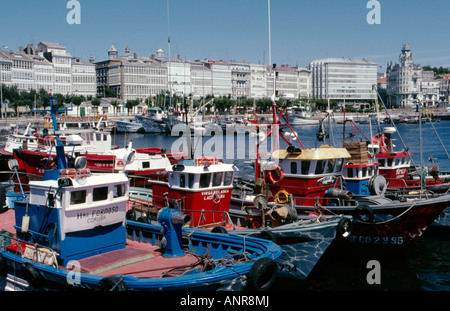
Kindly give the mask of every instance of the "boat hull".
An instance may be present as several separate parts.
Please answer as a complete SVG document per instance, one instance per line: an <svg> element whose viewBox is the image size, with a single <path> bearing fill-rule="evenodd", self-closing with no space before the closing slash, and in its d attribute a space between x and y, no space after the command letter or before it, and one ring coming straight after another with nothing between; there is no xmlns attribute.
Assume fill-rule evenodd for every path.
<svg viewBox="0 0 450 311"><path fill-rule="evenodd" d="M374 202L366 201L360 198L358 204L345 206L332 205L322 206L303 206L295 205L298 215L324 214L327 215L343 215L354 218L353 228L350 238L342 242L354 246L367 246L385 249L409 249L420 237L423 233L438 217L450 204L450 196L441 196L433 198L406 202L393 201L374 196ZM232 198L231 201L234 206L245 206L249 208L253 207L253 202L250 200L245 201L237 198ZM361 215L365 215L373 213L373 220L367 222Z"/></svg>
<svg viewBox="0 0 450 311"><path fill-rule="evenodd" d="M272 228L244 229L240 229L229 231L236 234L254 236L267 239L269 238L276 242L281 248L283 252L278 261L278 277L305 280L313 270L316 265L322 256L334 241L339 239L336 234L339 223L342 218L336 217L336 218L320 222L307 221L303 224L295 223L288 224ZM231 210L230 215L233 219L233 213Z"/></svg>
<svg viewBox="0 0 450 311"><path fill-rule="evenodd" d="M166 133L170 131L170 130L162 120L155 120L149 117L140 115L136 115L135 117L138 122L140 122L146 133Z"/></svg>

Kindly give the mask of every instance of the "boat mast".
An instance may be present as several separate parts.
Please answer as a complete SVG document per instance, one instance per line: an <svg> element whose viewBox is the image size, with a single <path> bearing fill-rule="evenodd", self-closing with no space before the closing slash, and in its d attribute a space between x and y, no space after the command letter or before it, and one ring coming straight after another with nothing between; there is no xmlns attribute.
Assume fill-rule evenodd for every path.
<svg viewBox="0 0 450 311"><path fill-rule="evenodd" d="M420 92L417 97L418 97L419 107L419 138L420 158L420 181L421 193L422 193L425 180L424 175L424 164L423 159L422 130L422 102L423 96Z"/></svg>

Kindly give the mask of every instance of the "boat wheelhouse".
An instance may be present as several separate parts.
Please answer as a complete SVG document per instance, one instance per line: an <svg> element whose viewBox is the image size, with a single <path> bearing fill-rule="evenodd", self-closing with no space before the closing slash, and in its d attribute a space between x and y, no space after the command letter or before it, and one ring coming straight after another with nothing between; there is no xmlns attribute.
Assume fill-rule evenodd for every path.
<svg viewBox="0 0 450 311"><path fill-rule="evenodd" d="M343 178L345 182L345 187L354 195L383 195L386 190L386 181L384 177L379 174L379 167L380 163L374 161L368 150L368 141L358 141L354 142L344 142L343 147L349 151L351 157L344 166Z"/></svg>
<svg viewBox="0 0 450 311"><path fill-rule="evenodd" d="M344 163L351 156L345 148L336 148L325 145L320 146L322 147L311 149L302 149L288 147L286 150L278 150L272 153L272 161L260 163L262 170L261 180L255 182L265 184L259 188L263 192L268 190L275 195L281 192L293 195L295 205L315 205L318 197L325 200L325 192L332 187L334 188L339 185L339 177L342 175Z"/></svg>
<svg viewBox="0 0 450 311"><path fill-rule="evenodd" d="M233 164L227 164L220 161L215 157L202 157L191 160L182 160L173 166L167 169L168 175L168 182L152 181L153 199L153 203L157 206L165 206L173 200L180 201L180 207L185 213L191 216L192 224L194 227L219 225L223 219L224 213L228 214L233 183L234 174L237 169Z"/></svg>
<svg viewBox="0 0 450 311"><path fill-rule="evenodd" d="M382 130L385 132L375 135L372 139L372 144L378 147L378 150L375 154L376 161L380 163L379 170L380 175L384 176L387 182L388 189L392 189L405 188L411 162L410 157L411 159L412 154L406 150L400 151L395 151L392 136L392 134L396 132L396 129L392 127L386 127Z"/></svg>

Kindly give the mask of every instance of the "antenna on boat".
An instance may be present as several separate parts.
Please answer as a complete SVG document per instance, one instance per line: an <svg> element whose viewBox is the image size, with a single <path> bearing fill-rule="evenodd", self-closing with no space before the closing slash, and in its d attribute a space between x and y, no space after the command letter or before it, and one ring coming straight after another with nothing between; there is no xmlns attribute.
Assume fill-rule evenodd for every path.
<svg viewBox="0 0 450 311"><path fill-rule="evenodd" d="M63 169L67 168L67 164L64 150L64 146L61 141L58 133L57 112L73 111L73 105L72 101L70 109L64 108L66 109L58 109L58 106L52 95L53 94L49 94L49 99L50 109L33 110L36 112L50 112L52 120L54 130L56 138L56 151L57 159L56 163L58 169Z"/></svg>

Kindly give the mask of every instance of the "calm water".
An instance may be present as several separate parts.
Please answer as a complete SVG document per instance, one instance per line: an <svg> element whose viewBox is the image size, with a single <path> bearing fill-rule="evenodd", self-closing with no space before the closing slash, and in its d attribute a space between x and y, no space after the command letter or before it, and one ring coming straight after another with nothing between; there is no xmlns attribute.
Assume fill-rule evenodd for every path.
<svg viewBox="0 0 450 311"><path fill-rule="evenodd" d="M408 253L404 254L357 252L349 252L336 249L329 249L316 266L308 280L303 282L282 280L276 283L275 289L322 290L407 291L450 291L450 230L439 230L431 227L426 233ZM450 121L443 121L433 124L439 136L440 140L431 124L422 124L423 142L423 160L425 165L435 166L439 165L440 170L450 171L450 160L440 141L450 149ZM179 146L184 140L167 134L116 134L113 139L115 144L122 146L131 140L134 148L153 147L165 148L172 151L173 146ZM397 124L397 128L405 144L413 154L413 160L416 165L420 165L419 125L407 124ZM218 144L216 148L225 150L218 155L226 155L230 152L244 154L247 159L254 150L249 150L249 137L238 136L233 139L225 138L223 145ZM294 128L305 148L316 146L317 126L305 126ZM365 279L370 270L366 266L369 260L376 260L380 263L381 273L381 284L369 285ZM343 126L338 124L335 128L334 135L335 146L341 146L343 133ZM209 137L204 137L202 142L192 143L198 152L202 146L208 146L209 150L212 143ZM403 149L403 144L398 135L394 134L395 143L397 151ZM357 125L369 138L370 136L370 125ZM238 157L238 166L243 172L244 166L244 159ZM348 123L346 129L346 137L352 130ZM430 157L438 161L434 163L428 162ZM376 127L371 127L374 132ZM233 161L232 158L225 161Z"/></svg>

